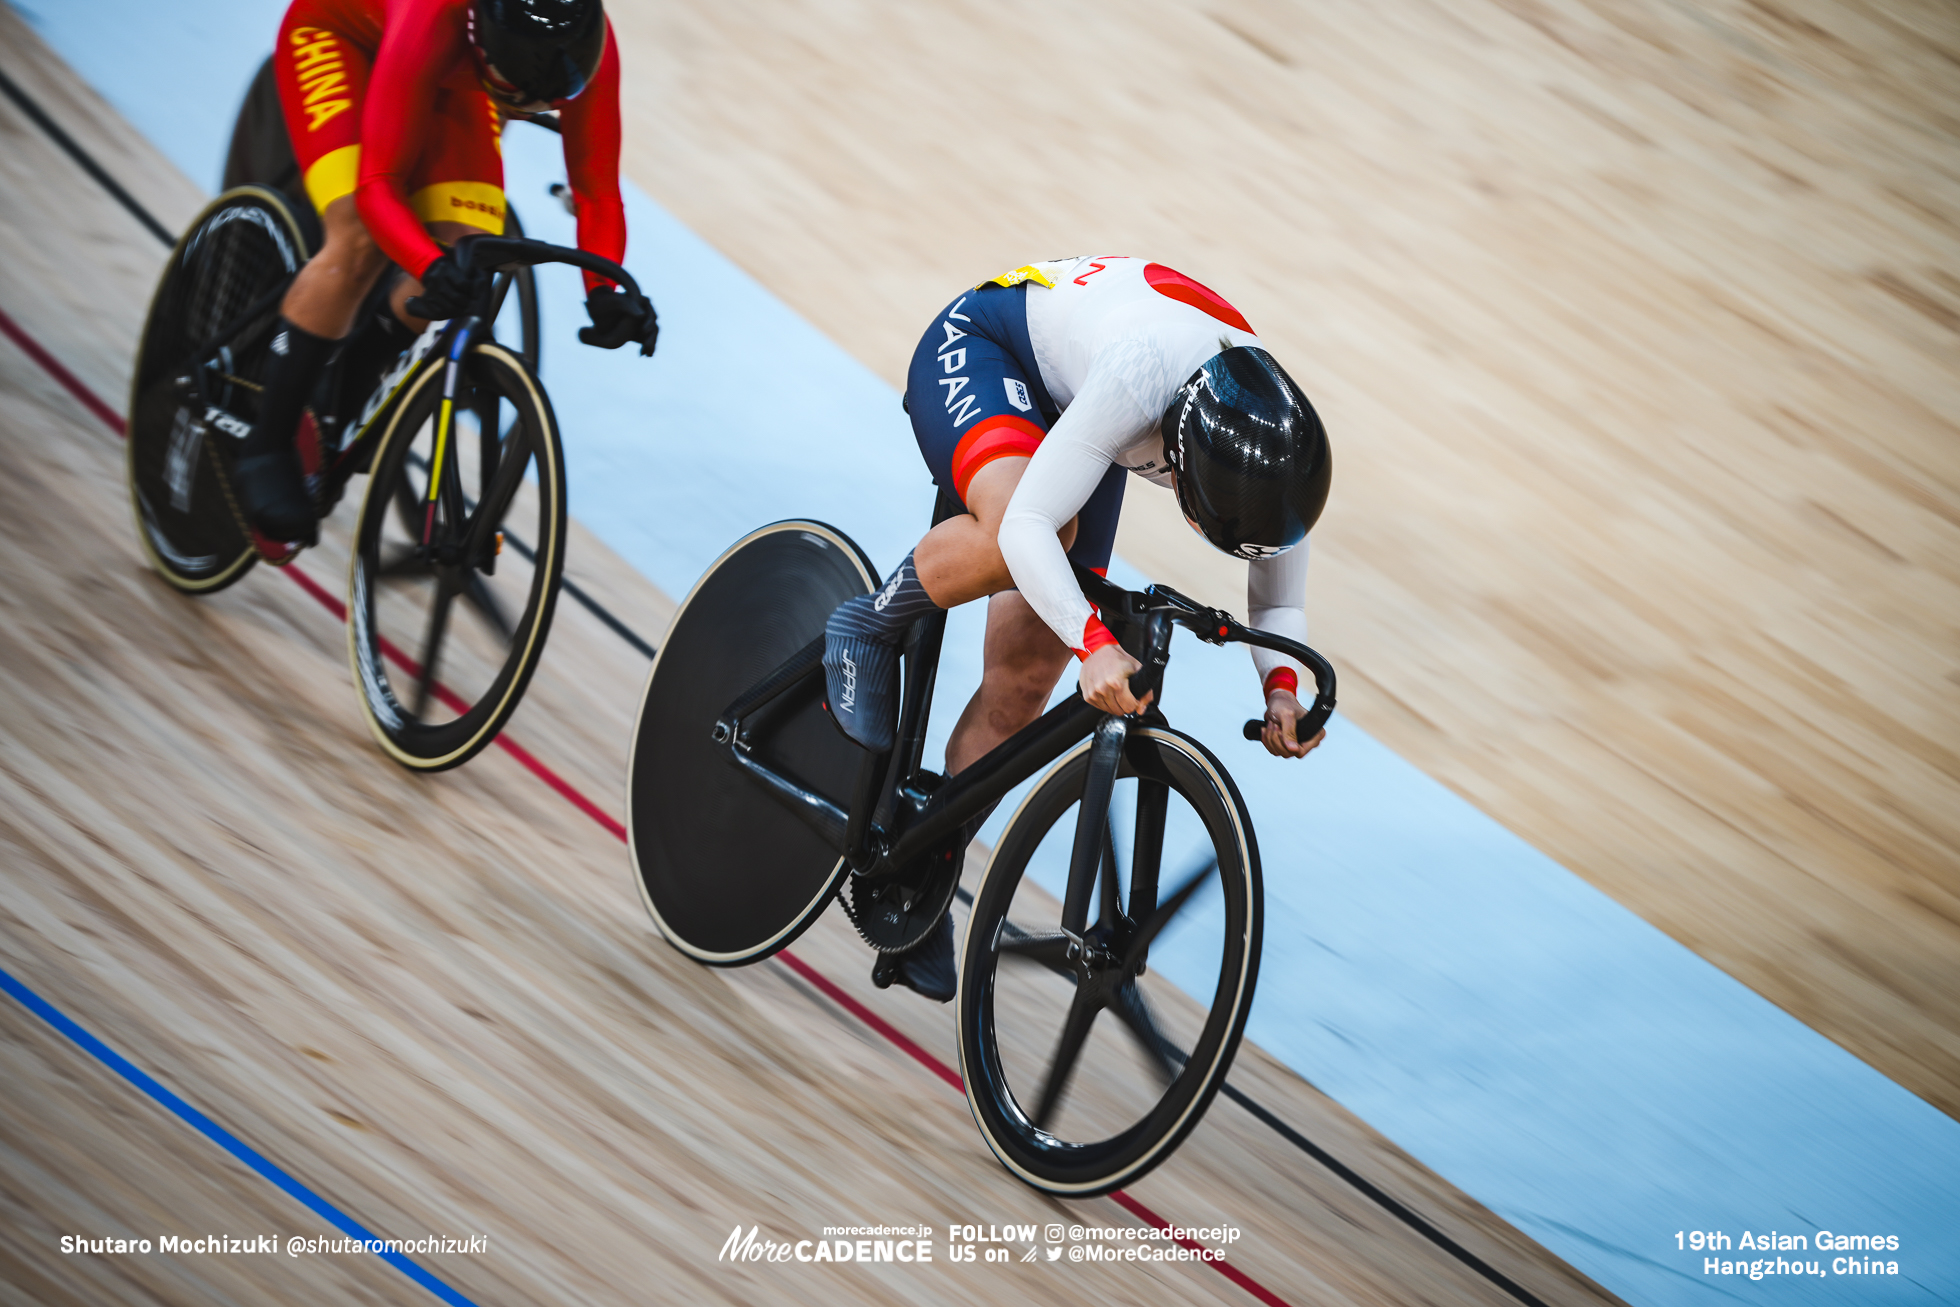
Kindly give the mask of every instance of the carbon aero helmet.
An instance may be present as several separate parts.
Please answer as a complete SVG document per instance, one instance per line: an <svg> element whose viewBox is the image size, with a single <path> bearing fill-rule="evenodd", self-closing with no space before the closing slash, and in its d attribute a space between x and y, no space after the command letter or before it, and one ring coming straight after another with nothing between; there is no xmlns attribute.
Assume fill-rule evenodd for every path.
<svg viewBox="0 0 1960 1307"><path fill-rule="evenodd" d="M584 89L600 67L608 35L601 0L473 0L467 19L468 36L486 66L486 80L499 98L515 104L546 103L572 99Z"/></svg>
<svg viewBox="0 0 1960 1307"><path fill-rule="evenodd" d="M1275 557L1299 543L1319 518L1330 490L1332 453L1321 420L1302 391L1263 348L1235 346L1218 352L1182 385L1163 416L1161 427L1167 461L1174 471L1177 501L1185 517L1213 546L1236 557L1254 559Z"/></svg>

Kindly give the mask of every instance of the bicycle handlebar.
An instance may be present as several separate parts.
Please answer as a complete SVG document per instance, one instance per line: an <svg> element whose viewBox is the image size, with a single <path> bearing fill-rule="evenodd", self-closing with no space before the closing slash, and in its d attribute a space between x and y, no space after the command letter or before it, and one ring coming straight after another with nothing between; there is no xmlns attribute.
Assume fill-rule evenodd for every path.
<svg viewBox="0 0 1960 1307"><path fill-rule="evenodd" d="M1242 725L1242 735L1247 741L1258 742L1262 740L1265 726L1264 719L1248 719ZM1311 740L1320 728L1316 727L1313 733L1308 733L1304 728L1311 724L1310 715L1302 718L1295 725L1295 737L1297 742L1304 743Z"/></svg>
<svg viewBox="0 0 1960 1307"><path fill-rule="evenodd" d="M1314 678L1316 691L1307 713L1295 723L1295 739L1304 742L1318 734L1331 716L1336 704L1336 676L1330 663L1315 650L1304 644L1276 634L1245 626L1225 615L1213 612L1206 616L1225 618L1216 625L1217 635L1199 631L1200 638L1207 638L1216 643L1243 643L1285 654L1304 665ZM1241 729L1247 740L1259 740L1263 734L1264 720L1248 720Z"/></svg>
<svg viewBox="0 0 1960 1307"><path fill-rule="evenodd" d="M1330 663L1312 647L1286 637L1244 625L1225 612L1202 605L1168 586L1154 584L1141 593L1129 591L1077 564L1072 565L1085 595L1109 616L1141 617L1160 612L1210 644L1242 643L1284 654L1303 664L1314 678L1316 691L1307 713L1296 724L1296 739L1310 739L1322 729L1336 707L1336 675ZM1242 729L1247 739L1260 739L1264 723L1248 721ZM1162 665L1145 668L1137 674L1155 682Z"/></svg>
<svg viewBox="0 0 1960 1307"><path fill-rule="evenodd" d="M513 263L532 265L544 263L562 263L590 271L617 283L626 291L636 313L650 306L635 279L620 265L589 252L531 239L483 235L464 237L460 244L468 249L471 261L478 269L491 270Z"/></svg>

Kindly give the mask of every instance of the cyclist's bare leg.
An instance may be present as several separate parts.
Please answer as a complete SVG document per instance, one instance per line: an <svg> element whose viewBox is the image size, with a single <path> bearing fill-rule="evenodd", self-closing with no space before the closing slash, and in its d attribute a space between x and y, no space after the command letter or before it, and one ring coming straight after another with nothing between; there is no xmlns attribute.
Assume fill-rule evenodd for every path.
<svg viewBox="0 0 1960 1307"><path fill-rule="evenodd" d="M922 540L914 552L914 569L932 602L946 608L990 595L982 683L955 727L947 752L948 773L954 774L1039 716L1071 654L1017 591L998 544L999 528L1013 494L1031 459L1011 456L988 463L971 478L964 498L969 511L939 523ZM1072 519L1058 535L1065 550L1073 543L1077 525Z"/></svg>
<svg viewBox="0 0 1960 1307"><path fill-rule="evenodd" d="M321 216L326 236L321 249L300 271L282 304L282 312L293 324L314 335L334 340L349 334L361 303L389 262L360 220L352 194L331 202ZM422 291L418 280L403 276L389 293L390 306L402 323L419 332L428 323L406 313L405 302ZM426 227L437 241L447 245L480 229L454 222L435 222Z"/></svg>
<svg viewBox="0 0 1960 1307"><path fill-rule="evenodd" d="M1012 496L1031 459L1017 457L999 459L984 466L970 481L965 499L970 513L944 521L929 532L914 553L914 570L930 599L945 608L1012 588L1014 583L998 545L998 530ZM1137 713L1151 700L1148 693L1139 701L1129 692L1128 679L1141 665L1114 643L1096 650L1084 664L1080 683L1085 698L1103 710L1116 713ZM1059 534L1065 549L1073 543L1077 523L1073 519Z"/></svg>
<svg viewBox="0 0 1960 1307"><path fill-rule="evenodd" d="M1026 457L1007 457L992 461L976 472L969 482L964 499L969 511L933 526L914 551L914 568L921 584L934 603L946 609L1013 588L1014 581L998 546L998 531L1013 494L1031 460ZM1065 549L1073 543L1076 526L1073 520L1058 533Z"/></svg>
<svg viewBox="0 0 1960 1307"><path fill-rule="evenodd" d="M325 236L322 248L302 267L282 304L282 313L291 323L316 336L337 340L350 332L361 302L389 262L360 220L352 194L331 202L321 215Z"/></svg>
<svg viewBox="0 0 1960 1307"><path fill-rule="evenodd" d="M997 592L989 602L982 683L962 714L946 747L947 774L954 775L1040 716L1073 654L1058 638L1017 590Z"/></svg>
<svg viewBox="0 0 1960 1307"><path fill-rule="evenodd" d="M389 262L359 217L353 195L330 202L321 214L325 238L321 248L299 272L280 305L284 324L276 335L260 401L258 420L242 444L232 472L244 517L274 539L309 542L317 536L313 508L294 449L294 437L305 401L332 351L353 330L360 307ZM407 315L402 304L421 289L413 279L403 278L390 297L396 313L406 325L418 331L427 324ZM429 225L437 240L453 240L472 229L454 222Z"/></svg>
<svg viewBox="0 0 1960 1307"><path fill-rule="evenodd" d="M313 501L307 490L293 443L306 400L338 341L351 331L360 303L388 262L362 225L351 195L330 203L321 215L325 236L322 248L299 271L281 303L281 320L272 338L255 422L241 443L231 473L238 505L246 521L274 540L310 543L318 536Z"/></svg>
<svg viewBox="0 0 1960 1307"><path fill-rule="evenodd" d="M913 570L928 599L943 609L991 595L982 685L956 725L947 753L949 773L957 772L1038 715L1071 653L1013 588L1014 583L998 545L999 526L1029 461L1026 457L996 459L979 470L968 483L965 500L968 511L938 524L921 540L912 557ZM881 986L897 981L943 1003L954 995L955 977L950 916L914 950L882 958L872 977ZM1064 549L1073 543L1077 525L1072 519L1059 534Z"/></svg>

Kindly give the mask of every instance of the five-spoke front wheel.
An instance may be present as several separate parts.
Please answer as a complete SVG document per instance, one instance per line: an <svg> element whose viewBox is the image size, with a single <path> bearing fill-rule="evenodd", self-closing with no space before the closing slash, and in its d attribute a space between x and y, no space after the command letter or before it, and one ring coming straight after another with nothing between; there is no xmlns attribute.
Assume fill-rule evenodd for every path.
<svg viewBox="0 0 1960 1307"><path fill-rule="evenodd" d="M959 1048L970 1107L989 1146L1008 1168L1037 1189L1070 1197L1100 1194L1132 1182L1167 1157L1195 1127L1223 1080L1242 1036L1255 986L1260 946L1262 889L1248 812L1227 774L1203 746L1176 731L1152 727L1131 731L1108 818L1088 926L1078 939L1061 929L1061 908L1090 757L1088 740L1054 765L1013 816L980 883L968 927L958 1000Z"/></svg>
<svg viewBox="0 0 1960 1307"><path fill-rule="evenodd" d="M548 400L523 362L502 347L484 341L463 359L447 437L439 440L445 367L429 367L412 382L377 450L356 533L350 576L349 644L356 682L372 732L391 757L418 771L459 766L489 744L516 706L543 650L564 566L566 510L562 449Z"/></svg>

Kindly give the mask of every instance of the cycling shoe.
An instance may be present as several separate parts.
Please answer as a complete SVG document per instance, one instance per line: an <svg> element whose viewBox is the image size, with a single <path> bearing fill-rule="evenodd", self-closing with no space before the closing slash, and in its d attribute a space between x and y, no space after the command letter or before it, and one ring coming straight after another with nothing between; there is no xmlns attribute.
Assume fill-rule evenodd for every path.
<svg viewBox="0 0 1960 1307"><path fill-rule="evenodd" d="M835 614L826 629L824 664L827 694L826 705L833 719L851 740L874 753L889 750L894 744L897 707L897 667L899 652L895 645L837 630L838 618Z"/></svg>
<svg viewBox="0 0 1960 1307"><path fill-rule="evenodd" d="M943 1003L953 1000L957 991L957 972L954 951L954 930L951 914L947 913L926 939L906 952L880 955L874 967L872 981L878 988L886 988L895 983L912 989L932 1001Z"/></svg>
<svg viewBox="0 0 1960 1307"><path fill-rule="evenodd" d="M317 522L313 501L308 494L297 455L292 449L240 457L230 473L238 499L239 510L247 523L274 541L296 541L311 545L317 540Z"/></svg>

